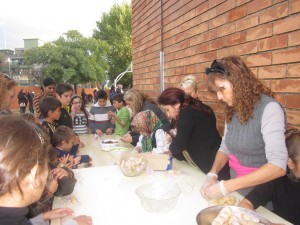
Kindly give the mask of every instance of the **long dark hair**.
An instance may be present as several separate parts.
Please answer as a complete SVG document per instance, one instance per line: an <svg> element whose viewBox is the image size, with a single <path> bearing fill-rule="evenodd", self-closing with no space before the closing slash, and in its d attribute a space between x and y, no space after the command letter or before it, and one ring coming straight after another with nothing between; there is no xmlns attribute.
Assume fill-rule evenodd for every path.
<svg viewBox="0 0 300 225"><path fill-rule="evenodd" d="M182 109L188 106L190 106L194 109L198 111L210 114L214 111L208 106L204 104L199 100L192 97L188 95L182 90L178 88L172 87L173 88L168 88L163 91L158 98L158 103L161 105L171 105L173 106L179 103L180 105L180 109Z"/></svg>
<svg viewBox="0 0 300 225"><path fill-rule="evenodd" d="M88 113L83 103L82 97L76 94L72 96L71 100L71 104L73 104L74 100L77 98L79 98L82 102L82 104L80 110L84 113L86 118L87 118L87 122L88 120Z"/></svg>

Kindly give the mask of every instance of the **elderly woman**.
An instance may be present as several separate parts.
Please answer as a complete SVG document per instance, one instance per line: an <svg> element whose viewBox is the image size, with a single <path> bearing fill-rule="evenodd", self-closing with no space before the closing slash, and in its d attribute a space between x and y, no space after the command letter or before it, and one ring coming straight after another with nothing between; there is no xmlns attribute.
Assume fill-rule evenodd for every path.
<svg viewBox="0 0 300 225"><path fill-rule="evenodd" d="M195 99L188 95L182 90L178 88L169 88L164 90L158 98L158 102L167 114L168 118L176 121L177 134L173 139L169 147L169 149L173 156L180 159L182 153L188 161L201 169L204 173L208 172L212 165L217 151L221 142L221 138L216 127L216 119L213 110L208 106L204 104L199 100ZM223 172L222 179L229 179L229 170L224 169Z"/></svg>
<svg viewBox="0 0 300 225"><path fill-rule="evenodd" d="M198 98L197 92L198 90L197 82L194 76L190 75L185 77L184 77L179 86L180 90L181 89L187 94L194 98Z"/></svg>
<svg viewBox="0 0 300 225"><path fill-rule="evenodd" d="M240 190L241 194L247 194L250 190L249 188L272 180L284 175L286 173L287 155L284 132L285 132L285 115L283 110L279 103L272 98L271 91L259 81L239 56L229 56L213 62L210 68L206 70L208 77L208 89L216 94L218 99L226 104L226 119L224 135L213 165L201 190L202 195L207 198L213 198L220 197L234 191ZM226 181L217 182L218 173L221 169L228 161L231 168L231 176L233 179Z"/></svg>
<svg viewBox="0 0 300 225"><path fill-rule="evenodd" d="M157 117L158 117L162 124L161 129L165 131L165 132L169 132L170 128L170 123L163 111L157 106L156 102L143 93L139 91L134 89L129 89L124 96L124 99L127 105L132 111L133 117L138 113L142 111L149 110L154 112ZM129 133L123 136L122 139L124 142L131 143L135 146L138 141L140 135L134 132Z"/></svg>

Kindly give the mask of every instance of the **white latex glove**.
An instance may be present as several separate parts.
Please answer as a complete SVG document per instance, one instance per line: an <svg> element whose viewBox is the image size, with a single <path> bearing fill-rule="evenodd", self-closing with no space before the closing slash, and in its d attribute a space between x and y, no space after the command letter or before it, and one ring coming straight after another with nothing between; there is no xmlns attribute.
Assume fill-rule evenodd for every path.
<svg viewBox="0 0 300 225"><path fill-rule="evenodd" d="M229 194L229 193L225 187L224 185L224 181L223 180L209 187L204 190L204 196L209 199L214 199L223 197Z"/></svg>
<svg viewBox="0 0 300 225"><path fill-rule="evenodd" d="M218 179L218 175L214 173L208 173L206 177L206 179L203 184L200 190L201 193L204 198L208 198L205 195L205 190L209 187L217 183L218 182L217 177Z"/></svg>

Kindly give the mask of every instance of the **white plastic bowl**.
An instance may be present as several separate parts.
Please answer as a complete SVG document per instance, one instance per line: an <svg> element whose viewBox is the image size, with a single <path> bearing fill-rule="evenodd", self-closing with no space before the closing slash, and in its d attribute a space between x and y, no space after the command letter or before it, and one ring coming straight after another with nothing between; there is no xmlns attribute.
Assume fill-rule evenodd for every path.
<svg viewBox="0 0 300 225"><path fill-rule="evenodd" d="M101 149L104 151L111 151L111 150L119 145L119 141L118 140L104 139L106 140L102 140L100 141L101 147Z"/></svg>
<svg viewBox="0 0 300 225"><path fill-rule="evenodd" d="M148 183L150 184L145 184L141 186L136 189L136 193L140 199L142 207L147 211L151 213L166 213L170 211L176 206L178 198L181 192L180 188L175 184L164 185L160 183Z"/></svg>

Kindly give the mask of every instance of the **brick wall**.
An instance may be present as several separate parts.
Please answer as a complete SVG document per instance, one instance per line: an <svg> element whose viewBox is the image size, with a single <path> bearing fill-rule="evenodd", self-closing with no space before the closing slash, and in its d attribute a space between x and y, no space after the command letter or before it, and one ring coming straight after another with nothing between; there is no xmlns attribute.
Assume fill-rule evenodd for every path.
<svg viewBox="0 0 300 225"><path fill-rule="evenodd" d="M160 67L159 53L162 45L165 56L165 87L176 86L185 75L194 75L198 81L199 89L198 93L201 100L213 107L217 117L219 130L223 132L224 117L222 109L217 101L216 97L208 93L204 83L205 79L204 69L209 66L214 59L234 54L242 56L258 78L264 81L274 93L278 101L282 104L286 111L289 127L296 127L300 129L300 0L176 0L132 0L133 46L133 87L148 93L151 96L158 96L160 89L159 71ZM162 13L162 27L161 24L161 9Z"/></svg>

